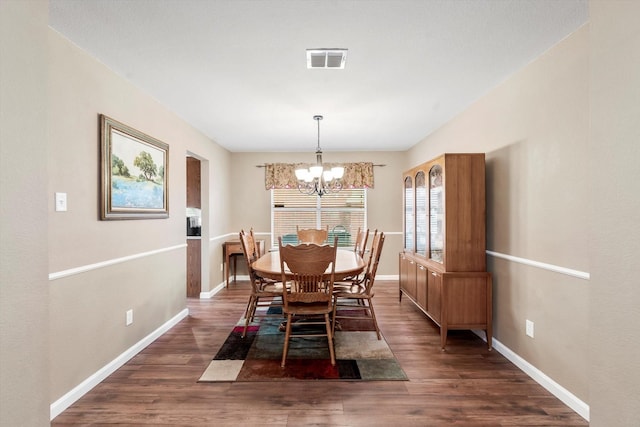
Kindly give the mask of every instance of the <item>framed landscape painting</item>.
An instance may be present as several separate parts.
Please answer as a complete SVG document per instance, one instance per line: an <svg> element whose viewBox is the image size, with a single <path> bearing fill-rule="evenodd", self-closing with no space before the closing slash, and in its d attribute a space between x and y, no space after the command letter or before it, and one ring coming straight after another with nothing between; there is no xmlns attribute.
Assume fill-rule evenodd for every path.
<svg viewBox="0 0 640 427"><path fill-rule="evenodd" d="M101 169L101 200L100 215L102 220L145 219L164 218L169 217L168 200L169 145L104 115L100 115Z"/></svg>

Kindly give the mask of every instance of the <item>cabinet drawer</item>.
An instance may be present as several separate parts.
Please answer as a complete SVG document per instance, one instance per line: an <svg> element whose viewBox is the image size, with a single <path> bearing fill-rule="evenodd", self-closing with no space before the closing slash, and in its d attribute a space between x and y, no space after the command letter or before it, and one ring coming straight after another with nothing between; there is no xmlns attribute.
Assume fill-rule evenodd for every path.
<svg viewBox="0 0 640 427"><path fill-rule="evenodd" d="M242 248L241 243L237 243L233 242L235 243L226 243L225 248L227 254L235 254L239 253L242 254L243 252Z"/></svg>

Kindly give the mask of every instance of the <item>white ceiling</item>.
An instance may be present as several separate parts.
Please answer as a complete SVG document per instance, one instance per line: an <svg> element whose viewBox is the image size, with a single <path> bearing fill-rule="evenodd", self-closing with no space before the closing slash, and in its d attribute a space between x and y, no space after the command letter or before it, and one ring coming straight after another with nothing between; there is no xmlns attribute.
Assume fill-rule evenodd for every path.
<svg viewBox="0 0 640 427"><path fill-rule="evenodd" d="M317 125L312 116L322 114L320 143L324 151L357 151L404 150L414 145L501 82L589 20L587 0L298 0L50 0L50 26L163 104L229 151L314 151L317 140ZM348 48L345 70L306 69L307 48ZM113 117L126 123L127 117Z"/></svg>

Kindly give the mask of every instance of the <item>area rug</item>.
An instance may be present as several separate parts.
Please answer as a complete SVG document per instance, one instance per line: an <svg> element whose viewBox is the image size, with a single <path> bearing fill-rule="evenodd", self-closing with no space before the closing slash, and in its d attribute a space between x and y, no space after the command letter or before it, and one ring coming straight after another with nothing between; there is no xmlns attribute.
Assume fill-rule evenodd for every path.
<svg viewBox="0 0 640 427"><path fill-rule="evenodd" d="M284 319L279 313L280 308L270 307L269 312L273 317L262 318L250 324L246 336L242 338L245 318L240 319L199 380L199 382L228 382L326 380L377 381L407 380L406 375L395 358L384 338L378 340L375 331L369 322L341 319L341 330L335 332L334 343L336 358L336 366L331 366L326 337L299 337L291 340L285 368L280 367L285 333L280 330L280 326ZM299 329L316 327L297 323L294 327Z"/></svg>

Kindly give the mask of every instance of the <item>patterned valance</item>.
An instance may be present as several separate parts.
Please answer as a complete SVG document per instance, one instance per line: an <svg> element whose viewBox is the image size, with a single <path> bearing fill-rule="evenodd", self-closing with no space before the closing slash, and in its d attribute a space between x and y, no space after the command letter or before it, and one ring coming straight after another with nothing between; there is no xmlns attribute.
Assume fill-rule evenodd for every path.
<svg viewBox="0 0 640 427"><path fill-rule="evenodd" d="M334 166L342 166L345 168L342 180L343 188L374 188L373 162L359 162L357 163L323 163L324 168L330 168ZM295 174L295 170L299 168L305 168L309 166L308 164L300 163L293 164L289 163L274 163L270 164L265 164L265 189L270 190L270 189L297 188L297 180Z"/></svg>

